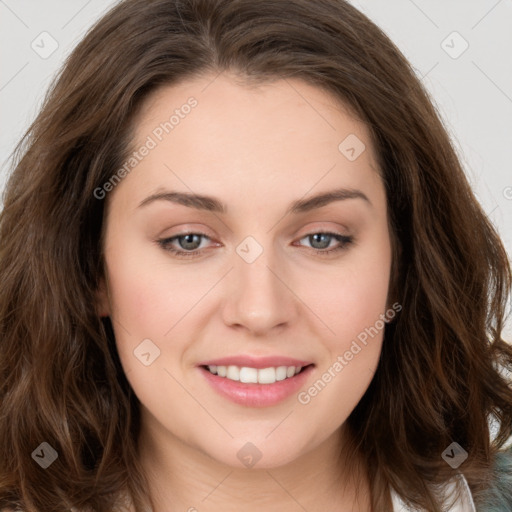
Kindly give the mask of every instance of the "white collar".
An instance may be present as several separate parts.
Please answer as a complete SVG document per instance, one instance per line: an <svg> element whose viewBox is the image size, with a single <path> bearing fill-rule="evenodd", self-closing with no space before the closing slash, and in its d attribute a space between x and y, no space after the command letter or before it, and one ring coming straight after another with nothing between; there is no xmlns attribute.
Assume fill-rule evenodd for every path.
<svg viewBox="0 0 512 512"><path fill-rule="evenodd" d="M444 490L445 496L451 496L456 489L456 480L459 479L461 483L461 494L448 511L449 512L476 512L475 505L467 482L465 478L462 474L459 474L451 480L447 482ZM402 500L392 488L391 493L393 508L393 512L418 512L404 504Z"/></svg>

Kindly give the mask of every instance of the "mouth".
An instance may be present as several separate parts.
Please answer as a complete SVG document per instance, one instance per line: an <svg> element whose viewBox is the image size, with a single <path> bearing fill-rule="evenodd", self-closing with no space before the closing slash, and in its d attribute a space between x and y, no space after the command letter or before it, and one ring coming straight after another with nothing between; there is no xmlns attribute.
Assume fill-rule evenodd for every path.
<svg viewBox="0 0 512 512"><path fill-rule="evenodd" d="M203 365L200 367L208 371L213 375L216 375L221 378L228 379L232 381L248 384L260 384L267 385L293 378L313 364L303 366L282 366L262 368L255 368L251 367L231 365L227 366L223 365Z"/></svg>
<svg viewBox="0 0 512 512"><path fill-rule="evenodd" d="M199 365L197 368L210 386L221 397L239 405L247 407L268 407L276 405L289 399L298 393L300 388L304 387L307 381L314 370L315 364L306 364L302 366L269 366L262 368L257 368L248 366L226 365L208 365Z"/></svg>

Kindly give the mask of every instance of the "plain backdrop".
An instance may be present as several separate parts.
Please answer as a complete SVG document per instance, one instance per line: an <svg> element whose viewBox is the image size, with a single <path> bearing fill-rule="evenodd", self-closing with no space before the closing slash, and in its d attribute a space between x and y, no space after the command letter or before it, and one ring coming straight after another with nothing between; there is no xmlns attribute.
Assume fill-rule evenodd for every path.
<svg viewBox="0 0 512 512"><path fill-rule="evenodd" d="M452 138L476 195L504 240L508 254L512 254L512 0L353 0L352 3L383 29L407 57L429 92ZM99 0L0 0L0 107L1 117L0 142L0 191L11 168L9 157L16 143L35 117L50 81L66 57L92 24L116 2ZM512 341L512 319L509 319L504 337Z"/></svg>

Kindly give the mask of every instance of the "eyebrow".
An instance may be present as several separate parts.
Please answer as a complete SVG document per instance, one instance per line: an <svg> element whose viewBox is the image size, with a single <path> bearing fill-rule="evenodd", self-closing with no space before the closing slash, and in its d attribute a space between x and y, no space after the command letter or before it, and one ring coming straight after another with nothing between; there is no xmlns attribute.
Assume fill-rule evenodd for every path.
<svg viewBox="0 0 512 512"><path fill-rule="evenodd" d="M204 210L223 214L227 213L227 206L215 197L181 192L162 191L151 195L142 200L138 207L143 207L160 200L167 201L200 210ZM296 214L303 213L320 208L336 201L340 201L350 199L361 199L372 206L371 202L365 194L361 191L356 189L339 188L328 192L320 193L309 198L297 200L291 203L286 213Z"/></svg>

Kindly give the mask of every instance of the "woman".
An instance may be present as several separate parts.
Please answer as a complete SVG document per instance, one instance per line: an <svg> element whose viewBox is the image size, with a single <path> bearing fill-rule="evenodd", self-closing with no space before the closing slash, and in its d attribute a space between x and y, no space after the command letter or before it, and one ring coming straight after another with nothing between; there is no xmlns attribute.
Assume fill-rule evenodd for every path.
<svg viewBox="0 0 512 512"><path fill-rule="evenodd" d="M72 53L19 151L19 161L8 183L0 222L1 334L0 507L30 511L85 510L261 510L444 510L512 510L510 453L503 449L512 432L512 388L503 370L512 368L512 348L500 337L512 278L504 247L472 193L448 137L423 88L400 52L374 24L344 1L130 0L122 2L97 23ZM498 434L491 441L489 420L499 422Z"/></svg>

